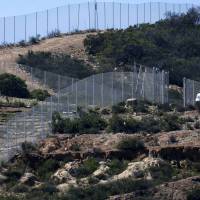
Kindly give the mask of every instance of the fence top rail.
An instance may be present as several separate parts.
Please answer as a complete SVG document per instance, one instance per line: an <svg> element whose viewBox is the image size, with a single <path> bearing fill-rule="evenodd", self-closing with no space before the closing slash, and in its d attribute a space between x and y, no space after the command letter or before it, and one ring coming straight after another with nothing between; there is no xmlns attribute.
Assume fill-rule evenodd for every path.
<svg viewBox="0 0 200 200"><path fill-rule="evenodd" d="M195 7L200 6L200 4L194 3L183 3L165 2L157 1L143 2L139 3L127 2L123 2L105 1L100 1L96 2L97 6L99 4L105 4L124 5L128 6L129 5L144 5L159 4L172 5L183 6L192 5L192 7ZM18 17L22 17L30 15L33 15L37 13L41 13L49 11L63 8L71 6L88 5L88 4L93 5L95 5L95 2L83 2L81 3L72 3L59 6L51 8L49 8L45 10L41 10L33 12L23 14L19 15L1 16L0 19L9 18Z"/></svg>

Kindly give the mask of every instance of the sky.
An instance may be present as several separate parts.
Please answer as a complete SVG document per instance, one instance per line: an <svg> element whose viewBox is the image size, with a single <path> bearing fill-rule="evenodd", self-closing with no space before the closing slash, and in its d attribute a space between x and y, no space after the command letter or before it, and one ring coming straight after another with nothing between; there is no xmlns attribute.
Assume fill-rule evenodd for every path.
<svg viewBox="0 0 200 200"><path fill-rule="evenodd" d="M0 13L0 17L8 16L21 15L22 15L38 11L42 11L51 8L53 8L71 3L81 3L91 1L95 1L93 0L1 0ZM182 3L199 4L200 6L200 0L156 0L151 2L159 1L161 2ZM116 2L128 2L133 3L148 2L151 0L113 0ZM112 0L104 0L107 1L114 1ZM99 1L103 1L101 0L96 0Z"/></svg>

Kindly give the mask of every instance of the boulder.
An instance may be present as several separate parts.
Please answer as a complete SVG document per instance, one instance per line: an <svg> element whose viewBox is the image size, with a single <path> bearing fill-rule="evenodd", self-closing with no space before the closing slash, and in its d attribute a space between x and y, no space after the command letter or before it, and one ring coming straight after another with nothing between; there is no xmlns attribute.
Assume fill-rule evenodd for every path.
<svg viewBox="0 0 200 200"><path fill-rule="evenodd" d="M62 183L64 184L60 184L55 188L61 193L67 193L69 190L71 185L67 183Z"/></svg>
<svg viewBox="0 0 200 200"><path fill-rule="evenodd" d="M30 186L33 186L37 181L37 179L35 175L31 173L25 173L20 179L20 183L23 184Z"/></svg>
<svg viewBox="0 0 200 200"><path fill-rule="evenodd" d="M148 177L148 179L152 179L151 178L149 175L147 170L152 167L160 167L165 162L161 159L157 158L148 157L138 162L133 162L129 163L127 169L120 174L113 177L114 180L119 179L127 178L129 177L136 178Z"/></svg>
<svg viewBox="0 0 200 200"><path fill-rule="evenodd" d="M8 178L5 176L1 174L0 175L0 184L4 183Z"/></svg>
<svg viewBox="0 0 200 200"><path fill-rule="evenodd" d="M41 143L41 145L40 150L42 154L47 154L52 152L60 148L61 146L60 142L58 138L51 138L47 139Z"/></svg>

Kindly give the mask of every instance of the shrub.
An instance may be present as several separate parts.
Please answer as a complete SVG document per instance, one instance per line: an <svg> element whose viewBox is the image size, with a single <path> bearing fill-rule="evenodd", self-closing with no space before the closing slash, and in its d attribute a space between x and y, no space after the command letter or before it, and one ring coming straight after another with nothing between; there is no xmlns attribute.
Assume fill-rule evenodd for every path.
<svg viewBox="0 0 200 200"><path fill-rule="evenodd" d="M177 142L177 140L175 136L173 135L172 134L169 138L169 142L172 143L172 144Z"/></svg>
<svg viewBox="0 0 200 200"><path fill-rule="evenodd" d="M52 174L53 173L60 167L58 162L56 160L52 159L49 159L45 160L46 161L40 163L38 167L37 172L38 176L44 180L48 180Z"/></svg>
<svg viewBox="0 0 200 200"><path fill-rule="evenodd" d="M29 91L28 91L26 83L21 79L17 77L14 75L5 73L0 75L0 93L3 95L13 97L25 98L29 97Z"/></svg>
<svg viewBox="0 0 200 200"><path fill-rule="evenodd" d="M125 120L124 120L120 117L116 115L113 115L111 119L109 121L109 129L114 132L116 133L117 132L121 132L125 130Z"/></svg>
<svg viewBox="0 0 200 200"><path fill-rule="evenodd" d="M98 200L107 199L111 196L128 193L139 190L146 190L152 186L152 184L150 181L138 180L134 180L130 178L126 178L128 179L124 179L115 181L108 183L110 182L103 184L99 184L92 186L91 186L84 188L71 188L68 193L63 199L67 199L74 200L78 199L85 200Z"/></svg>
<svg viewBox="0 0 200 200"><path fill-rule="evenodd" d="M97 133L101 130L105 129L107 125L106 121L103 119L101 117L98 113L94 112L84 113L83 111L82 113L80 117L80 118L71 119L67 118L65 119L61 117L59 113L58 114L57 112L53 114L52 124L52 128L54 133L77 133Z"/></svg>
<svg viewBox="0 0 200 200"><path fill-rule="evenodd" d="M166 114L161 118L160 122L161 130L166 131L166 132L180 130L181 128L181 126L183 122L177 114Z"/></svg>
<svg viewBox="0 0 200 200"><path fill-rule="evenodd" d="M36 44L38 44L40 41L40 35L38 35L35 37L33 36L29 38L29 42L31 45Z"/></svg>
<svg viewBox="0 0 200 200"><path fill-rule="evenodd" d="M122 140L117 144L117 148L123 150L138 151L143 151L145 147L144 148L144 143L141 141L137 139L133 138L127 138Z"/></svg>
<svg viewBox="0 0 200 200"><path fill-rule="evenodd" d="M200 200L200 189L194 189L190 192L189 193L187 196L187 200Z"/></svg>
<svg viewBox="0 0 200 200"><path fill-rule="evenodd" d="M87 77L95 73L94 69L93 69L88 65L87 65L82 61L72 58L68 55L63 53L57 53L38 51L39 52L28 51L28 53L24 55L19 55L17 62L19 64L30 66L30 67L39 69L43 71L47 71L65 76L67 76L80 79ZM38 74L35 74L39 80L43 78L39 72ZM55 81L58 79L52 78L52 85L55 85Z"/></svg>
<svg viewBox="0 0 200 200"><path fill-rule="evenodd" d="M128 162L123 160L123 161L115 159L114 160L110 160L112 161L108 163L108 167L111 168L106 172L111 176L118 174L122 172L127 168L128 164Z"/></svg>
<svg viewBox="0 0 200 200"><path fill-rule="evenodd" d="M51 96L50 95L47 90L35 89L37 90L34 90L30 93L31 97L38 100L39 101L44 101L47 97Z"/></svg>
<svg viewBox="0 0 200 200"><path fill-rule="evenodd" d="M125 103L123 102L120 103L116 105L113 105L112 108L112 113L117 114L121 113L125 113L126 112Z"/></svg>
<svg viewBox="0 0 200 200"><path fill-rule="evenodd" d="M90 175L96 170L98 169L99 165L99 163L94 158L90 158L86 160L85 160L82 165L78 168L76 170L76 175L78 178L82 178Z"/></svg>

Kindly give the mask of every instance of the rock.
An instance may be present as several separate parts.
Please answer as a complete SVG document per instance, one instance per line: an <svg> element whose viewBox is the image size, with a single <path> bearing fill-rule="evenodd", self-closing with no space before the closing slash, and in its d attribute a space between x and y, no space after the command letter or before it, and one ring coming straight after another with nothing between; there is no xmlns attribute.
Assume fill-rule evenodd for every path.
<svg viewBox="0 0 200 200"><path fill-rule="evenodd" d="M1 174L0 175L0 184L4 183L8 178L5 176Z"/></svg>
<svg viewBox="0 0 200 200"><path fill-rule="evenodd" d="M54 174L53 175L51 178L53 180L58 183L62 183L67 181L71 181L75 179L69 172L64 169L60 169Z"/></svg>
<svg viewBox="0 0 200 200"><path fill-rule="evenodd" d="M144 177L147 172L148 169L152 167L158 167L164 163L164 161L160 159L156 158L146 157L148 158L143 159L142 161L129 163L127 169L125 171L118 175L116 175L112 178L115 179L113 180L120 179L131 177L136 178L140 178ZM148 178L152 178L149 176L147 175Z"/></svg>
<svg viewBox="0 0 200 200"><path fill-rule="evenodd" d="M106 176L107 175L106 172L110 169L108 166L107 167L105 162L101 162L98 164L100 164L99 168L95 171L94 171L92 175L96 177Z"/></svg>
<svg viewBox="0 0 200 200"><path fill-rule="evenodd" d="M60 183L72 181L72 182L76 180L74 176L76 175L76 169L80 166L81 162L75 160L75 161L67 163L62 169L58 169L53 175L51 178L56 182Z"/></svg>
<svg viewBox="0 0 200 200"><path fill-rule="evenodd" d="M21 184L30 185L28 186L32 186L36 183L34 182L37 182L37 179L35 175L31 173L26 173L21 177L20 182Z"/></svg>
<svg viewBox="0 0 200 200"><path fill-rule="evenodd" d="M64 183L62 184L61 184L56 187L59 192L63 193L67 193L69 191L70 185L71 184Z"/></svg>
<svg viewBox="0 0 200 200"><path fill-rule="evenodd" d="M42 154L47 154L52 152L60 148L61 146L60 142L58 138L51 138L47 139L41 143L41 145L40 150Z"/></svg>

